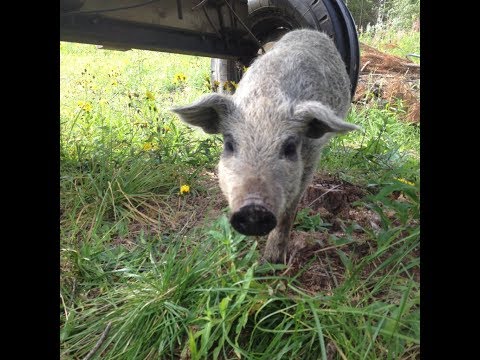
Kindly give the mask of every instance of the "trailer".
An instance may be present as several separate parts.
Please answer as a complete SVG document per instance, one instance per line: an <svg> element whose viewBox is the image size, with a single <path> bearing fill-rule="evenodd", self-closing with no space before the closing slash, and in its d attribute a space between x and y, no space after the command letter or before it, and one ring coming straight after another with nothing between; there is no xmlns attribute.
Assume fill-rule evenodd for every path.
<svg viewBox="0 0 480 360"><path fill-rule="evenodd" d="M270 44L290 30L301 28L310 28L325 32L332 38L344 61L351 83L352 98L357 85L359 70L359 45L355 25L350 13L342 0L146 0L60 0L60 40L64 41L95 44L102 48L119 50L140 49L211 57L211 81L222 84L240 80L244 70ZM218 87L217 91L222 91L222 87Z"/></svg>

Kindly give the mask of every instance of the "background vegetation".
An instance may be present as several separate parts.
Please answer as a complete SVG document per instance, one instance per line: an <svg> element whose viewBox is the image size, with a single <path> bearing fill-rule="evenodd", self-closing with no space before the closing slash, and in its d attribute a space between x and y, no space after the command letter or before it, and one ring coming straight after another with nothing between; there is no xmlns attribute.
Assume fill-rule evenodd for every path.
<svg viewBox="0 0 480 360"><path fill-rule="evenodd" d="M420 19L420 0L344 0L351 13L357 26L361 31L367 29L367 27L380 27L398 30L411 29L414 24Z"/></svg>

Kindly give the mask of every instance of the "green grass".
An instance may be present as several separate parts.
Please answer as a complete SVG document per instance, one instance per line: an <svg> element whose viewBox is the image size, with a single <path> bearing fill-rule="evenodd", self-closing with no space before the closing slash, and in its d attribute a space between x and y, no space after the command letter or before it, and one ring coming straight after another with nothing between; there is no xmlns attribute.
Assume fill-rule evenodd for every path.
<svg viewBox="0 0 480 360"><path fill-rule="evenodd" d="M398 115L402 112L401 108L396 108L388 105L382 108L375 104L371 106L366 107L353 104L347 120L362 126L363 132L351 132L345 136L333 138L329 147L325 149L321 165L323 169L333 172L341 172L344 177L357 183L367 183L371 181L379 183L387 183L393 179L401 178L413 182L419 182L419 159L420 147L419 140L420 128L398 120Z"/></svg>
<svg viewBox="0 0 480 360"><path fill-rule="evenodd" d="M372 27L359 34L359 41L386 53L404 58L409 54L415 54L420 55L420 32L409 30L396 30L386 27ZM420 63L417 57L410 57L409 59L415 62Z"/></svg>
<svg viewBox="0 0 480 360"><path fill-rule="evenodd" d="M221 196L216 185L213 189L208 175L215 167L221 147L220 139L190 129L178 121L168 108L190 102L208 91L209 59L142 51L117 52L97 49L90 45L61 43L61 213L60 350L62 359L82 359L94 348L109 324L109 329L93 358L119 359L413 359L419 356L419 162L419 128L397 120L401 106L352 107L348 120L362 126L364 130L335 138L325 150L322 162L323 170L374 191L354 206L376 213L381 224L376 229L348 223L343 235L329 235L331 250L315 254L303 268L293 273L287 267L260 264L259 239L240 235L232 230L224 214L209 215L210 203ZM330 290L312 291L302 282L302 275L319 261L326 263L334 285ZM307 210L300 210L295 228L305 231L322 231L331 226ZM333 257L342 268L341 275L329 270ZM182 184L190 185L189 194L179 195ZM363 235L360 240L356 234L360 227Z"/></svg>
<svg viewBox="0 0 480 360"><path fill-rule="evenodd" d="M225 217L221 217L209 231L202 229L186 238L170 237L141 237L135 251L130 251L121 247L109 247L85 257L73 251L64 254L79 268L85 293L84 298L71 298L64 296L65 303L61 336L63 356L84 357L92 348L109 322L112 326L109 336L100 349L109 358L136 359L161 358L236 358L240 353L244 358L259 359L284 358L313 359L322 358L328 343L349 358L379 359L386 355L386 349L394 360L406 352L418 352L419 300L419 285L410 277L409 270L418 266L418 259L408 255L418 244L418 228L391 228L374 236L380 242L376 251L366 258L355 263L344 254L350 277L330 294L307 294L295 278L268 275L269 265L258 265L257 242L232 232ZM365 279L360 280L359 274L374 260L380 261L376 269Z"/></svg>

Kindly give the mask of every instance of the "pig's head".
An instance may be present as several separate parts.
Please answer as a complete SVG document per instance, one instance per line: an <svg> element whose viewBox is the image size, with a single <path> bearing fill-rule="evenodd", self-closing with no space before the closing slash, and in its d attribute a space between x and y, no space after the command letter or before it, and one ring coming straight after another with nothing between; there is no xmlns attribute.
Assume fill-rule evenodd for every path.
<svg viewBox="0 0 480 360"><path fill-rule="evenodd" d="M297 202L305 184L306 170L312 171L321 148L333 134L358 129L356 125L345 122L328 107L317 101L306 101L294 103L266 98L258 98L252 103L236 103L230 95L209 94L190 105L173 109L185 123L203 128L206 133L215 134L222 133L224 140L224 147L219 166L219 174L220 186L229 203L232 214L230 220L233 227L244 235L265 235L275 228L283 213Z"/></svg>

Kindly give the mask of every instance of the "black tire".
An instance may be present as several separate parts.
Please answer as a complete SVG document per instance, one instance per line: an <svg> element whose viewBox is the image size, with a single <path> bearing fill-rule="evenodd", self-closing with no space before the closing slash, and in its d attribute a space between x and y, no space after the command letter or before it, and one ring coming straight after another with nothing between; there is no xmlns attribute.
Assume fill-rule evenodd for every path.
<svg viewBox="0 0 480 360"><path fill-rule="evenodd" d="M360 57L358 39L353 18L344 4L341 0L248 0L249 14L246 24L258 40L263 44L276 40L289 30L301 28L310 28L322 31L332 37L345 63L351 82L351 94L353 99L358 79ZM223 93L234 93L235 84L239 82L243 73L244 64L238 61L221 59L211 59L211 74L212 88L216 91ZM247 59L247 65L255 58Z"/></svg>

